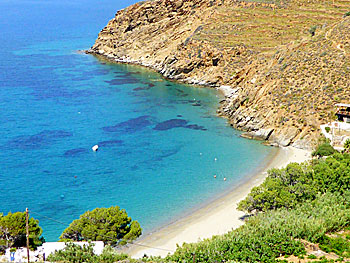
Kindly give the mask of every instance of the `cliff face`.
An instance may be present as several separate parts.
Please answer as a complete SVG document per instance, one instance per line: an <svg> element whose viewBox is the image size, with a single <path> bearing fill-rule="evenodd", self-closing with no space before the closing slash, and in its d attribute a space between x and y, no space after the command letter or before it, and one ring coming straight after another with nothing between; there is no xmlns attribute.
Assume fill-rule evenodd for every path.
<svg viewBox="0 0 350 263"><path fill-rule="evenodd" d="M200 24L199 14L197 12L210 6L205 0L182 1L157 0L138 3L116 13L116 15L100 33L92 51L124 62L129 62L142 64L161 70L175 62L169 56L176 51L177 47L187 39Z"/></svg>
<svg viewBox="0 0 350 263"><path fill-rule="evenodd" d="M155 0L140 2L116 13L116 15L100 33L96 42L89 52L102 55L119 62L135 63L150 67L158 71L168 78L189 83L219 87L225 85L226 97L219 111L220 115L227 117L233 127L246 131L246 137L260 138L282 146L292 145L302 148L311 148L317 142L319 124L329 121L333 116L335 102L350 102L349 59L349 23L350 18L342 18L343 14L350 10L350 2L345 0L325 1L271 1L185 0Z"/></svg>
<svg viewBox="0 0 350 263"><path fill-rule="evenodd" d="M350 42L346 39L350 34L346 33L350 27L350 17L330 28L321 29L312 39L299 41L280 48L268 59L264 56L260 56L236 75L235 85L236 91L223 103L220 113L228 117L232 126L247 131L246 137L261 138L282 146L293 145L300 148L311 148L317 142L319 125L334 119L335 102L350 102L350 62L347 50Z"/></svg>

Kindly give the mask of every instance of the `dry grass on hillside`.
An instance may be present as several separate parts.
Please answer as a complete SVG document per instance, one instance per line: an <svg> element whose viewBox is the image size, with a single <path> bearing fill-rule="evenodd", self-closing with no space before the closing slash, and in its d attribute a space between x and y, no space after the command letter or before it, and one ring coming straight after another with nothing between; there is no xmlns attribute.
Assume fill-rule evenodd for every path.
<svg viewBox="0 0 350 263"><path fill-rule="evenodd" d="M193 39L210 43L223 48L233 47L242 44L254 49L261 51L270 50L282 44L286 44L307 35L310 28L315 26L320 27L331 24L338 21L346 12L350 11L350 1L345 0L323 1L302 1L287 1L283 2L279 1L225 1L225 4L220 6L210 13L204 23L203 29L195 35Z"/></svg>

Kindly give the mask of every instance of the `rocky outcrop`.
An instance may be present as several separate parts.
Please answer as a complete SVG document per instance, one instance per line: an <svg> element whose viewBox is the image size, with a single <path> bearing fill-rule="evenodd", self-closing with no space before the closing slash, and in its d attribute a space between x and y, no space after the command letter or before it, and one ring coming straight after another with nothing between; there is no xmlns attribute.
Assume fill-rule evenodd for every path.
<svg viewBox="0 0 350 263"><path fill-rule="evenodd" d="M161 72L169 78L179 79L183 78L182 74L187 74L202 65L200 60L179 61L176 54L180 44L184 45L190 41L191 37L201 30L199 12L211 7L215 1L196 0L186 1L162 0L146 1L138 3L116 13L116 15L100 33L95 44L89 52L97 53L121 62L135 63L151 67ZM177 64L176 68L173 64Z"/></svg>
<svg viewBox="0 0 350 263"><path fill-rule="evenodd" d="M219 110L219 115L226 117L232 126L246 132L242 135L249 138L265 140L274 145L286 146L291 145L301 148L313 148L319 136L319 125L333 118L334 104L338 102L350 102L349 71L349 17L341 17L350 7L350 3L339 0L334 0L333 3L322 2L322 9L318 1L295 0L270 3L235 0L153 0L138 3L116 13L114 17L100 33L94 45L88 52L101 55L118 62L138 64L153 68L167 78L188 83L215 87L225 92L225 98Z"/></svg>
<svg viewBox="0 0 350 263"><path fill-rule="evenodd" d="M349 56L344 51L339 49L336 36L329 40L327 36L335 30L339 30L344 27L344 32L340 34L343 48L348 46L347 31L350 25L350 16L337 24L320 30L313 38L302 40L277 49L274 55L267 59L258 55L256 60L239 73L233 86L239 87L238 92L224 101L219 114L228 117L229 121L233 127L246 131L244 137L261 138L267 140L273 144L284 146L292 145L299 148L312 148L317 141L319 134L319 126L334 118L334 105L338 102L350 102L350 81L347 76L350 72Z"/></svg>

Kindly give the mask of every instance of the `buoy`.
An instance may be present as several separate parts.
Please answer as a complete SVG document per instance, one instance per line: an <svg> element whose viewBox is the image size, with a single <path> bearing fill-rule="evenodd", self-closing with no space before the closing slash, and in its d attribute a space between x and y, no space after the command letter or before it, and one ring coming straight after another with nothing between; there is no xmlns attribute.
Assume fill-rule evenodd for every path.
<svg viewBox="0 0 350 263"><path fill-rule="evenodd" d="M202 155L202 153L199 154Z"/></svg>
<svg viewBox="0 0 350 263"><path fill-rule="evenodd" d="M77 177L78 176L74 176L75 180Z"/></svg>
<svg viewBox="0 0 350 263"><path fill-rule="evenodd" d="M98 151L99 146L98 145L94 145L92 148L92 149L94 152Z"/></svg>
<svg viewBox="0 0 350 263"><path fill-rule="evenodd" d="M214 161L217 161L217 158L214 158Z"/></svg>
<svg viewBox="0 0 350 263"><path fill-rule="evenodd" d="M224 177L224 181L226 181L226 177Z"/></svg>
<svg viewBox="0 0 350 263"><path fill-rule="evenodd" d="M60 196L62 200L63 199L64 199L65 196L63 194Z"/></svg>
<svg viewBox="0 0 350 263"><path fill-rule="evenodd" d="M214 179L215 178L218 176L214 175Z"/></svg>

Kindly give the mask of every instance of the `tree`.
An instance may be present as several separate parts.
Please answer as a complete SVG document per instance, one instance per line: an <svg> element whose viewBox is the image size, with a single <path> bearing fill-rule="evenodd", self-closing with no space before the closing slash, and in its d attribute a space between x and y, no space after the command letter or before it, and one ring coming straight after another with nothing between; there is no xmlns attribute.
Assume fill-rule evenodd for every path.
<svg viewBox="0 0 350 263"><path fill-rule="evenodd" d="M313 188L312 181L312 173L307 165L294 163L290 163L285 169L272 169L268 171L268 176L260 186L254 187L246 198L239 203L238 208L239 210L251 212L256 211L265 211L282 207L291 208L295 206L300 201L315 195L316 193Z"/></svg>
<svg viewBox="0 0 350 263"><path fill-rule="evenodd" d="M60 237L62 241L68 240L77 241L102 241L106 244L111 244L113 245L118 244L123 245L135 239L141 235L142 230L138 222L133 220L129 217L124 209L121 210L118 206L107 208L97 208L91 211L88 211L81 215L79 219L73 221L67 229L66 228Z"/></svg>
<svg viewBox="0 0 350 263"><path fill-rule="evenodd" d="M325 156L329 156L337 152L330 144L329 142L325 142L321 144L320 144L314 152L312 152L312 156L316 156L320 157Z"/></svg>
<svg viewBox="0 0 350 263"><path fill-rule="evenodd" d="M5 217L3 214L0 214L0 240L8 247L21 247L26 245L26 216L25 212L19 212L13 213L9 212ZM33 218L29 218L28 224L29 226L29 242L31 248L35 248L43 243L44 239L41 237L42 231L41 227L39 225L39 221Z"/></svg>
<svg viewBox="0 0 350 263"><path fill-rule="evenodd" d="M268 171L268 176L260 186L254 187L245 199L238 204L238 210L246 211L250 213L254 211L256 212L272 210L284 207L289 209L306 200L313 200L318 193L324 193L328 192L344 194L350 190L350 154L336 153L325 159L315 159L308 163L301 164L291 163L286 168L280 169L272 169Z"/></svg>

